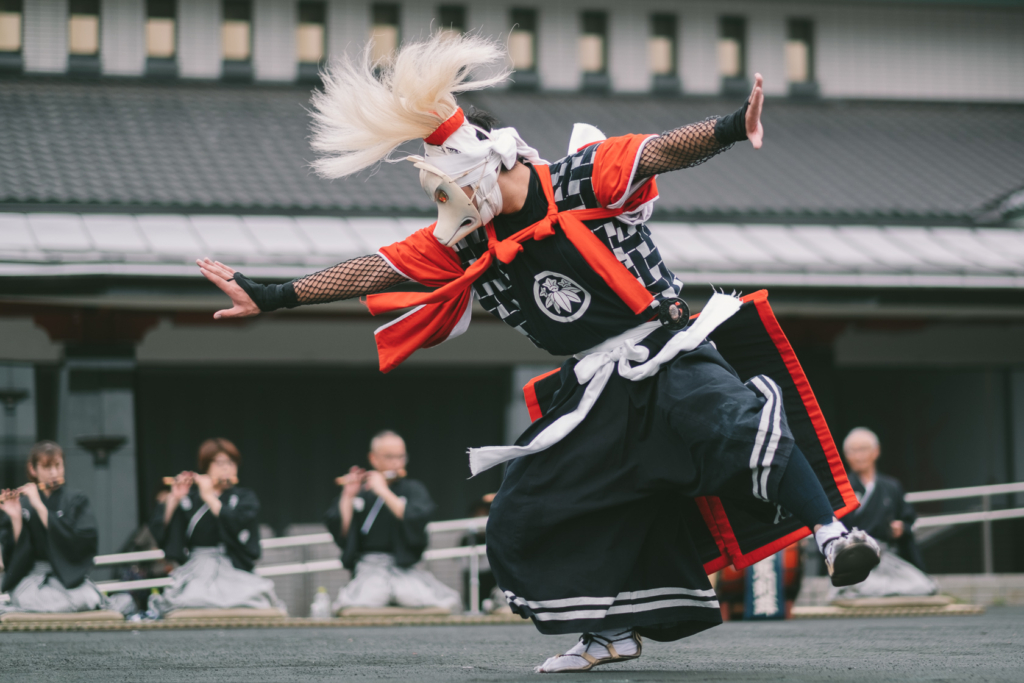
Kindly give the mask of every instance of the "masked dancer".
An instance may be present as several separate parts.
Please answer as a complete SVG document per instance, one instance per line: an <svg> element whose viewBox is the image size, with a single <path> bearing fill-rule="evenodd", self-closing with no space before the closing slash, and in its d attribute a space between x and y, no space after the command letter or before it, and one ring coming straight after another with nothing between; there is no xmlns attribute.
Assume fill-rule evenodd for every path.
<svg viewBox="0 0 1024 683"><path fill-rule="evenodd" d="M584 633L575 647L538 665L540 672L580 671L641 656L642 636L661 642L679 639L720 623L720 610L706 573L729 563L746 566L813 531L835 584L860 582L878 561L878 545L863 532L848 529L836 518L856 506L839 457L801 370L762 295L742 300L716 293L691 325L678 278L666 267L647 225L658 193L655 176L700 164L744 140L761 147L762 78L758 74L750 98L738 111L664 132L607 138L593 126L576 125L566 157L549 164L512 128L499 128L493 116L459 108L454 94L496 86L508 77L504 49L479 36L440 36L405 46L389 62L343 61L334 66L313 98L315 168L323 177L344 178L392 156L398 146L418 138L424 141L423 155L403 157L419 169L421 185L438 207L438 221L398 243L284 285L261 285L217 262L200 260L201 272L231 297L233 306L214 315L223 318L366 295L371 314L409 310L375 332L382 371L388 372L417 350L455 337L468 327L473 301L550 353L570 357L560 369L530 383L524 392L534 421L513 446L470 449L471 473L508 462L487 526L489 564L512 609L547 634ZM432 289L428 293L381 292L409 280Z"/></svg>

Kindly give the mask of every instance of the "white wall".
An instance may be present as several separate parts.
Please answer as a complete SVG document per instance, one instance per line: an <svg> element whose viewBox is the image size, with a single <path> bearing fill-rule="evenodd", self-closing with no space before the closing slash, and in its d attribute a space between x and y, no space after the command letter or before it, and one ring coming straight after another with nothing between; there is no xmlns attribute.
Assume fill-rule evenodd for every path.
<svg viewBox="0 0 1024 683"><path fill-rule="evenodd" d="M716 55L718 18L726 13L748 18L747 73L762 72L769 95L785 95L784 48L787 18L810 18L815 24L816 77L822 94L827 97L1024 102L1024 8L960 7L921 3L915 4L731 0L635 0L627 4L600 0L562 0L539 5L538 68L542 88L555 91L576 90L582 81L576 57L581 11L588 8L609 11L609 73L614 92L644 92L650 88L646 41L652 12L674 12L679 20L679 71L686 94L717 94L720 89ZM259 81L288 81L295 78L295 0L254 0L254 76ZM179 0L179 72L186 78L218 78L221 71L220 30L221 3L216 0ZM144 72L144 0L103 0L101 21L103 73L133 75ZM34 0L25 3L25 65L28 72L63 72L67 67L67 0ZM332 55L363 46L369 34L371 3L364 0L328 0L328 50ZM468 26L504 39L509 29L509 13L519 0L470 0L466 3ZM409 0L401 3L401 30L404 40L422 38L430 32L440 2Z"/></svg>
<svg viewBox="0 0 1024 683"><path fill-rule="evenodd" d="M219 78L222 70L222 57L220 33L222 7L221 3L214 0L178 0L178 44L177 61L179 73L182 78L207 79Z"/></svg>
<svg viewBox="0 0 1024 683"><path fill-rule="evenodd" d="M25 72L48 73L61 73L67 70L68 58L68 0L30 0L23 3L23 59Z"/></svg>
<svg viewBox="0 0 1024 683"><path fill-rule="evenodd" d="M369 4L360 0L329 0L327 7L327 49L329 58L340 56L345 53L356 54L364 45L370 34L371 9Z"/></svg>
<svg viewBox="0 0 1024 683"><path fill-rule="evenodd" d="M617 4L608 9L608 71L613 91L623 93L633 93L650 91L652 78L649 72L647 39L650 31L650 19L647 13L636 12L630 4Z"/></svg>
<svg viewBox="0 0 1024 683"><path fill-rule="evenodd" d="M538 70L541 87L547 90L577 90L581 82L581 73L579 69L576 38L580 29L580 19L577 11L566 2L551 2L538 8L538 34L537 38Z"/></svg>
<svg viewBox="0 0 1024 683"><path fill-rule="evenodd" d="M818 73L822 94L831 97L954 100L1024 100L1024 11L976 9L895 7L833 8L821 7L810 12L818 25Z"/></svg>
<svg viewBox="0 0 1024 683"><path fill-rule="evenodd" d="M298 75L298 62L296 49L297 9L295 0L253 0L253 52L252 56L254 79L261 81L293 81Z"/></svg>
<svg viewBox="0 0 1024 683"><path fill-rule="evenodd" d="M146 0L102 0L100 11L100 52L101 72L106 75L139 76L145 72L146 58L145 24L146 20Z"/></svg>

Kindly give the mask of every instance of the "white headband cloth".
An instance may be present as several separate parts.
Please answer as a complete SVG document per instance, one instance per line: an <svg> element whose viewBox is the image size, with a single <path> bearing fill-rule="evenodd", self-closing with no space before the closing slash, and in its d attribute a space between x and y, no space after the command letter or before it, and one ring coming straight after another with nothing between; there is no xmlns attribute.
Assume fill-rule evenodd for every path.
<svg viewBox="0 0 1024 683"><path fill-rule="evenodd" d="M498 175L502 168L511 169L520 157L534 164L547 164L535 149L525 143L514 128L509 127L486 131L465 120L461 107L430 136L424 140L424 156L429 163L446 174L461 187L472 187L474 191L473 201L480 213L485 225L501 212L502 204L501 193L497 186Z"/></svg>

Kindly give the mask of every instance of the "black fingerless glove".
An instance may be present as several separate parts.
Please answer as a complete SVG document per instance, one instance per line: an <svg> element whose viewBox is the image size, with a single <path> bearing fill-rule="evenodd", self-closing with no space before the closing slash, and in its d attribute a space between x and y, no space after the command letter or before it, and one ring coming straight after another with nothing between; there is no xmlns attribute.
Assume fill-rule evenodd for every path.
<svg viewBox="0 0 1024 683"><path fill-rule="evenodd" d="M714 135L717 141L723 145L727 145L744 140L748 139L745 127L745 122L749 101L739 109L733 113L718 119L715 125L714 131Z"/></svg>
<svg viewBox="0 0 1024 683"><path fill-rule="evenodd" d="M257 283L237 271L232 278L247 294L262 312L268 312L283 308L293 308L300 305L292 282L268 285Z"/></svg>

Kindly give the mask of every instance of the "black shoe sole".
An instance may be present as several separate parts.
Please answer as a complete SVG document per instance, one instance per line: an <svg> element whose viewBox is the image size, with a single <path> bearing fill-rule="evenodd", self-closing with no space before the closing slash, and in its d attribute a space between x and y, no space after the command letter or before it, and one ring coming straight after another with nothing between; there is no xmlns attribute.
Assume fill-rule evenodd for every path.
<svg viewBox="0 0 1024 683"><path fill-rule="evenodd" d="M831 576L831 582L834 587L840 587L852 585L862 582L867 578L871 570L879 564L880 560L878 555L872 548L865 544L857 544L846 549L837 555L833 568L833 572Z"/></svg>

